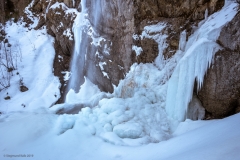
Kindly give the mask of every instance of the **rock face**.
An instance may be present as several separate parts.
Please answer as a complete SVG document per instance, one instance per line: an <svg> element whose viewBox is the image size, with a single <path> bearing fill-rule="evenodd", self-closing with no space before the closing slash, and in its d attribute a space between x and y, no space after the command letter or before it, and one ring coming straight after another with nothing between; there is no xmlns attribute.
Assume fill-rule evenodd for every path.
<svg viewBox="0 0 240 160"><path fill-rule="evenodd" d="M123 79L133 63L146 63L153 62L159 53L159 49L157 43L152 39L147 38L141 39L133 39L134 34L140 35L146 25L156 24L160 21L165 22L168 26L162 31L169 36L166 38L167 47L163 51L164 59L170 58L175 53L178 48L178 44L180 37L180 33L185 29L190 36L194 25L197 25L200 20L204 19L206 9L209 15L221 8L224 4L224 0L213 0L203 1L193 0L195 1L183 0L171 2L164 0L137 0L115 1L103 0L99 1L95 0L87 0L87 6L89 13L89 19L96 32L105 39L99 46L94 46L90 45L86 47L88 52L84 58L84 62L78 67L83 70L83 74L89 78L94 83L103 91L108 92L113 92L113 85L118 85L119 80ZM35 0L32 6L31 10L39 16L40 20L36 30L46 24L49 34L56 38L55 44L56 56L54 62L54 74L60 77L60 80L63 85L61 89L63 94L65 90L63 76L62 72L69 70L70 57L74 44L72 37L65 36L67 31L72 35L71 29L73 25L73 21L76 16L75 12L68 13L70 8L74 8L79 11L80 0L73 1L69 0L55 0L49 1ZM140 56L136 55L135 51L131 50L133 45L143 48ZM83 76L79 76L80 85L84 81ZM89 45L93 40L88 36ZM61 3L59 7L54 6L58 3ZM99 10L93 5L98 5ZM98 56L95 55L98 51ZM102 66L98 64L104 64ZM63 100L61 98L59 102Z"/></svg>
<svg viewBox="0 0 240 160"><path fill-rule="evenodd" d="M170 58L175 53L178 48L179 36L182 31L186 29L190 35L193 24L197 25L198 21L204 19L205 11L208 10L210 14L218 10L223 6L224 2L223 0L199 1L191 1L186 0L170 2L165 0L158 0L154 1L150 0L139 1L141 0L111 1L103 0L97 5L101 6L101 10L97 13L99 21L96 24L96 20L93 15L90 15L90 20L95 27L95 29L108 41L100 46L105 46L109 49L107 54L103 53L105 52L103 47L92 48L93 52L98 51L100 56L94 57L95 55L89 56L86 62L88 70L91 69L90 73L95 73L93 74L87 74L90 80L94 83L98 85L101 90L110 92L114 91L112 85L118 85L120 79L124 78L124 75L128 72L131 65L136 62L141 63L149 63L154 61L159 52L157 43L152 39L147 38L141 39L134 39L132 35L136 34L140 35L146 25L155 24L160 21L168 23L164 31L168 35L167 42L168 46L163 52L165 59ZM140 56L136 56L136 52L132 50L132 44L142 48L142 52ZM103 70L107 73L108 78L101 73L101 69L95 65L99 63L105 63ZM87 6L89 7L90 12L95 9L93 3L98 3L93 0L88 2Z"/></svg>
<svg viewBox="0 0 240 160"><path fill-rule="evenodd" d="M218 40L219 44L224 48L215 55L214 63L208 71L205 77L203 86L198 95L198 96L207 112L208 112L207 118L222 118L231 115L240 111L240 55L240 32L239 28L240 22L240 13L238 13L232 21L223 28L221 32Z"/></svg>
<svg viewBox="0 0 240 160"><path fill-rule="evenodd" d="M98 2L97 0L88 1L87 5L89 9L90 21L93 26L95 30L99 35L106 40L102 41L100 46L88 46L91 48L88 49L90 54L87 54L85 65L86 74L89 79L94 83L98 85L101 90L108 92L113 92L113 85L118 85L120 79L124 78L125 73L129 71L131 65L134 61L132 55L132 47L133 41L132 37L135 28L134 23L133 1L129 0L125 1L114 1L102 0ZM101 8L101 10L97 10L97 13L95 13L96 7L94 4ZM108 76L103 75L104 71ZM98 64L106 64L101 67L102 66ZM96 56L96 52L98 52L98 56ZM91 37L89 37L91 42Z"/></svg>
<svg viewBox="0 0 240 160"><path fill-rule="evenodd" d="M77 12L76 8L71 10L73 11L69 11L70 7L75 8L73 7L79 6L80 0L76 0L74 4L72 0L54 0L50 1L40 0L34 0L31 10L38 16L40 20L39 19L38 25L34 29L38 29L45 25L47 28L48 34L53 35L51 36L55 37L55 41L54 46L56 54L54 61L54 74L59 77L61 84L62 84L61 89L61 93L62 95L58 102L59 103L63 102L64 100L64 91L66 87L66 83L64 80L64 73L69 70L70 60L71 53L73 52L74 40L73 34L72 32L72 28ZM54 6L54 5L59 3L59 5Z"/></svg>
<svg viewBox="0 0 240 160"><path fill-rule="evenodd" d="M24 12L23 12L25 8L31 1L32 0L1 0L0 3L0 12L1 10L0 19L0 23L4 23L5 21L11 19L9 18L14 18L14 19L16 22L21 15L22 17Z"/></svg>
<svg viewBox="0 0 240 160"><path fill-rule="evenodd" d="M170 0L172 1L166 0L135 0L135 4L137 5L137 11L135 15L139 20L140 22L145 19L149 19L161 17L169 18L184 17L188 17L192 20L199 20L204 19L205 10L208 9L209 13L210 14L214 13L217 10L221 9L225 1L221 0Z"/></svg>
<svg viewBox="0 0 240 160"><path fill-rule="evenodd" d="M240 50L240 31L238 27L240 24L240 12L238 12L238 13L231 22L224 27L221 32L219 37L219 41L220 45L221 45L227 50L228 50L240 53L239 52Z"/></svg>

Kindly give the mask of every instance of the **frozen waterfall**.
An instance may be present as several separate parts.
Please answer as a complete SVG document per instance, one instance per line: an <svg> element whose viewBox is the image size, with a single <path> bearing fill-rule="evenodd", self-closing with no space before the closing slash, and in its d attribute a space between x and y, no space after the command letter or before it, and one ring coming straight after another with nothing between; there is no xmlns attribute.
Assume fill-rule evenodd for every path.
<svg viewBox="0 0 240 160"><path fill-rule="evenodd" d="M226 3L222 10L213 14L208 17L208 11L205 12L205 19L199 23L199 25L192 35L187 38L187 33L184 29L180 36L179 48L175 54L171 58L167 60L163 58L163 52L167 45L166 40L168 36L163 31L167 25L163 22L151 25L145 27L140 35L134 34L133 38L143 39L146 38L152 39L158 43L159 55L152 64L133 64L129 72L123 80L121 80L118 86L114 88L114 94L101 93L97 86L84 76L84 64L88 54L89 54L87 46L89 42L87 36L92 38L91 45L101 45L100 41L105 40L96 32L92 24L97 28L100 8L89 14L94 17L92 23L88 20L89 12L86 1L81 0L81 12L78 14L73 27L75 41L75 45L73 57L71 64L71 78L68 86L70 90L66 97L66 103L74 103L87 104L78 114L80 121L87 125L91 133L107 142L119 145L139 145L151 142L159 142L170 138L175 128L180 122L185 120L187 115L196 119L196 116L203 117L200 113L195 112L194 109L188 112L188 107L189 103L192 99L194 84L196 80L200 90L204 77L211 64L215 54L221 48L216 42L222 27L234 17L236 13L236 3ZM57 105L51 109L56 111L70 106L66 105ZM90 8L92 4L100 5L100 1L92 1ZM133 50L140 47L136 45Z"/></svg>
<svg viewBox="0 0 240 160"><path fill-rule="evenodd" d="M91 6L86 6L90 4L86 0L82 0L80 6L81 12L78 13L76 18L72 29L74 33L74 41L75 39L74 51L72 55L72 58L70 68L70 74L71 76L69 80L67 90L68 92L64 101L71 104L73 99L70 97L75 97L75 101L77 101L76 97L79 97L80 95L76 94L80 91L80 87L86 80L85 75L90 74L88 70L90 69L86 67L85 63L86 65L87 54L92 51L89 48L89 44L94 45L99 45L99 43L102 39L97 33L94 28L98 28L96 27L99 21L100 15L101 6L100 8L100 1L96 0L90 2ZM89 21L90 17L90 15L93 16L93 24ZM90 37L94 41L90 42L89 38ZM80 98L81 100L83 96L83 94L82 93ZM86 93L87 95L87 91L85 91ZM92 12L94 13L89 13Z"/></svg>

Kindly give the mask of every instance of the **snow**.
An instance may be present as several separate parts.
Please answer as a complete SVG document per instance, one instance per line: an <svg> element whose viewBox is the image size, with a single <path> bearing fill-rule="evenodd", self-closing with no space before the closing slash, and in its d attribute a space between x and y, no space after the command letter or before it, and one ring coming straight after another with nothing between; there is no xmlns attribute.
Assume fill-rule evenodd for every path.
<svg viewBox="0 0 240 160"><path fill-rule="evenodd" d="M122 66L118 65L119 69L122 70L124 69Z"/></svg>
<svg viewBox="0 0 240 160"><path fill-rule="evenodd" d="M25 9L24 11L29 19L34 23L29 27L33 28L37 26L39 19L38 17L34 16L32 12L30 10L30 6L31 8L34 4L34 1L32 1Z"/></svg>
<svg viewBox="0 0 240 160"><path fill-rule="evenodd" d="M137 34L133 34L132 38L135 40L139 40L139 36Z"/></svg>
<svg viewBox="0 0 240 160"><path fill-rule="evenodd" d="M63 3L55 2L57 3L55 3L52 5L51 6L49 9L63 8L61 9L65 10L69 8Z"/></svg>
<svg viewBox="0 0 240 160"><path fill-rule="evenodd" d="M67 71L63 71L60 73L64 74L64 78L63 76L64 80L64 81L68 81L69 80L71 76L71 72Z"/></svg>
<svg viewBox="0 0 240 160"><path fill-rule="evenodd" d="M194 95L192 98L191 102L189 104L188 109L186 114L186 118L193 120L200 120L204 119L205 115L205 110L202 105L200 101L201 100L197 100L199 99Z"/></svg>
<svg viewBox="0 0 240 160"><path fill-rule="evenodd" d="M40 107L48 108L57 101L60 96L59 88L60 84L59 79L53 75L53 70L52 70L55 53L53 46L54 40L52 37L47 34L46 27L39 30L28 29L23 27L25 23L20 22L16 23L8 22L5 27L8 39L12 47L11 47L13 52L17 52L22 57L17 63L17 70L13 70L13 75L10 80L11 86L7 89L0 92L0 112L9 113L15 111L32 111ZM29 90L25 92L20 92L20 82L21 78L23 83ZM12 98L9 100L3 99L8 95Z"/></svg>
<svg viewBox="0 0 240 160"><path fill-rule="evenodd" d="M166 23L160 22L154 25L146 26L144 27L144 31L140 37L142 38L140 39L146 38L144 37L149 37L149 34L152 33L158 33L162 31L166 26Z"/></svg>
<svg viewBox="0 0 240 160"><path fill-rule="evenodd" d="M113 132L116 133L117 136L121 138L127 138L136 139L141 137L142 131L143 130L141 125L138 123L128 123L126 124L120 124L116 125L113 129Z"/></svg>
<svg viewBox="0 0 240 160"><path fill-rule="evenodd" d="M77 15L78 11L76 9L72 8L69 8L63 12L65 12L65 14ZM73 19L72 18L72 20L73 20Z"/></svg>
<svg viewBox="0 0 240 160"><path fill-rule="evenodd" d="M240 113L224 119L206 121L202 121L202 107L199 101L195 99L188 105L191 99L193 84L196 77L200 88L203 81L203 77L212 60L215 52L221 48L215 43L221 27L233 18L236 13L237 3L230 2L223 9L202 21L193 35L186 40L186 31L182 32L180 36L179 49L174 56L167 60L162 58L162 54L167 45L165 41L168 36L162 33L167 24L161 23L145 27L142 35L133 35L133 38L151 38L159 44L159 55L154 63L140 64L133 64L129 72L114 90L113 94L101 92L98 87L86 78L79 91L70 90L67 95L65 103L52 106L60 96L59 91L60 84L58 78L53 76L52 65L54 57L53 38L47 34L45 26L40 30L29 30L18 24L8 22L6 29L10 41L16 51L20 48L22 53L22 59L18 65L18 71L29 90L25 92L19 92L19 77L14 74L11 81L11 87L7 90L0 92L0 153L1 159L18 159L17 155L31 155L35 160L50 159L67 160L87 159L91 160L98 159L136 159L140 160L151 159L177 159L210 159L240 159L240 131L239 127ZM86 17L86 0L81 0L82 13L78 13L75 23L74 34L75 41L81 42L81 31L91 35L99 43L101 38L93 31ZM12 97L8 101L3 99L7 93ZM69 78L71 72L65 72L65 81ZM99 64L104 70L105 61ZM187 118L196 119L196 122L185 118L188 112ZM26 108L20 105L26 103Z"/></svg>
<svg viewBox="0 0 240 160"><path fill-rule="evenodd" d="M85 82L81 87L78 93L76 93L71 89L67 95L66 104L56 105L51 108L52 113L57 113L63 110L67 112L70 111L77 110L78 115L83 122L90 127L94 135L112 144L125 145L135 145L133 146L144 144L151 142L157 142L168 139L170 135L169 130L167 116L163 108L166 90L166 87L158 86L160 82L158 79L161 74L153 64L146 65L136 65L132 67L130 74L128 74L125 80L121 82L118 88L116 89L114 94L104 94L93 84L85 77ZM134 140L133 137L137 137Z"/></svg>
<svg viewBox="0 0 240 160"><path fill-rule="evenodd" d="M96 95L96 94L101 93L97 86L95 85L89 80L85 77L85 81L83 85L80 88L79 92L76 95L75 92L72 90L71 89L67 95L66 99L66 103L75 103L84 102L92 99L90 98Z"/></svg>
<svg viewBox="0 0 240 160"><path fill-rule="evenodd" d="M35 160L50 159L56 159L63 160L71 158L72 160L83 159L89 160L102 159L122 159L126 160L137 159L141 160L150 159L154 160L163 159L179 160L180 159L194 159L199 160L204 159L208 160L217 159L229 159L236 160L240 158L239 150L240 148L240 132L239 128L240 114L235 115L222 120L204 121L195 121L187 120L179 125L173 137L167 141L134 147L114 145L98 138L94 136L95 131L90 127L84 123L78 115L57 115L48 113L42 114L15 113L0 119L0 129L6 132L0 132L0 142L2 144L0 147L1 160L9 159L9 157L3 157L8 155L25 154L32 154ZM113 138L119 138L112 134L108 134L108 139Z"/></svg>
<svg viewBox="0 0 240 160"><path fill-rule="evenodd" d="M99 66L102 71L104 70L104 69L103 65L107 65L106 62L99 62Z"/></svg>
<svg viewBox="0 0 240 160"><path fill-rule="evenodd" d="M184 51L185 51L186 41L186 37L187 33L186 30L185 30L181 33L180 38L179 50Z"/></svg>
<svg viewBox="0 0 240 160"><path fill-rule="evenodd" d="M142 39L146 38L155 40L158 44L158 48L159 52L157 58L155 59L155 63L159 69L163 69L165 64L164 58L163 57L163 53L166 48L169 45L166 43L166 39L168 36L162 31L164 31L164 27L165 29L167 25L168 24L161 22L158 23L153 25L147 26L145 26L143 31L141 35L138 35L134 34L133 37L135 39L139 37ZM140 55L141 48L137 48L133 46L133 48L138 56L139 53Z"/></svg>
<svg viewBox="0 0 240 160"><path fill-rule="evenodd" d="M99 62L99 65L97 66L99 66L101 70L103 75L105 76L103 77L107 77L109 80L109 78L108 74L104 71L104 67L102 66L107 65L106 62ZM99 54L99 53L98 52L98 54Z"/></svg>
<svg viewBox="0 0 240 160"><path fill-rule="evenodd" d="M134 45L132 46L132 50L134 50L137 56L139 56L143 50L142 49L141 47L138 47Z"/></svg>
<svg viewBox="0 0 240 160"><path fill-rule="evenodd" d="M70 28L68 28L63 32L63 36L64 35L70 39L68 40L73 40L73 36L71 32Z"/></svg>
<svg viewBox="0 0 240 160"><path fill-rule="evenodd" d="M115 93L113 95L109 94L101 95L101 93L89 80L85 80L85 82L78 93L75 93L72 89L67 95L67 102L81 103L84 106L88 106L92 108L82 110L79 114L82 120L96 132L95 135L110 143L122 145L139 145L151 142L157 142L168 139L170 134L169 131L167 116L164 110L164 102L166 90L166 86L164 87L160 86L161 81L160 77L162 73L152 64L145 65L136 65L131 68L130 74L128 74L125 80L120 82L119 87L115 89ZM84 90L92 91L91 87L95 88L93 94L88 93L84 94ZM52 107L56 112L60 110L59 105ZM118 136L124 137L123 139L113 138ZM87 96L91 100L83 100ZM132 139L135 135L139 139ZM90 102L95 102L95 104L90 104Z"/></svg>
<svg viewBox="0 0 240 160"><path fill-rule="evenodd" d="M109 79L108 73L103 71L102 70L102 74L105 76L103 77L107 77Z"/></svg>

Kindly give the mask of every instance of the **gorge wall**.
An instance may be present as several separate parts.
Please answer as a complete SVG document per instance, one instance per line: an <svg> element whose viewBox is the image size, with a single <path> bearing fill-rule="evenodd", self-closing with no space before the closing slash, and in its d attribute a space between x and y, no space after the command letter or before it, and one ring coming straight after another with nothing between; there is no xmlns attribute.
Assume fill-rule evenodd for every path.
<svg viewBox="0 0 240 160"><path fill-rule="evenodd" d="M221 9L224 4L224 0L128 0L101 0L98 4L101 9L97 13L99 20L96 24L93 14L89 19L97 33L106 39L96 46L90 44L94 41L89 35L88 40L90 43L87 47L89 53L84 63L83 68L85 75L103 91L108 92L113 92L113 85L118 85L119 81L124 78L133 63L150 63L154 61L158 54L159 50L157 42L150 38L133 38L133 35L141 35L145 26L164 22L168 26L160 33L153 34L164 34L168 35L166 39L166 48L162 51L165 59L172 57L179 48L180 33L185 30L187 34L187 37L191 35L198 25L199 22L204 19L206 14L209 15ZM214 62L212 66L207 73L201 90L195 93L202 103L207 112L207 118L221 118L239 112L240 100L240 69L240 44L239 33L240 18L239 13L229 24L223 28L218 41L223 49L215 55ZM63 73L69 70L70 58L73 51L74 43L74 39L72 31L72 27L77 14L82 9L79 8L80 0L33 0L30 10L39 18L39 22L35 29L46 26L49 34L55 37L55 48L56 54L54 62L54 74L59 77L62 84L61 92L63 96L66 89L66 83ZM16 6L20 4L24 6L18 10L22 10L31 1L24 1L24 5L20 1L6 0L1 4L1 9L5 11L3 16L0 17L3 22L11 12L16 13L20 12L19 16L23 15L25 21L31 23L29 19L20 11L6 9L10 3ZM99 0L87 0L87 7L91 14L91 10L95 10L93 3ZM131 46L137 46L142 48L140 56L133 50ZM57 102L62 103L62 98Z"/></svg>
<svg viewBox="0 0 240 160"><path fill-rule="evenodd" d="M199 92L199 97L203 105L208 113L207 116L214 118L222 118L232 114L240 112L240 68L240 31L238 27L240 24L240 13L238 12L234 19L223 28L218 39L219 44L222 46L222 50L216 53L212 67L208 71L205 77L202 89Z"/></svg>
<svg viewBox="0 0 240 160"><path fill-rule="evenodd" d="M30 0L1 0L0 5L0 12L1 10L0 19L0 23L3 23L8 20L12 18L16 21L21 17L19 16L24 16L24 10L27 5L32 1Z"/></svg>

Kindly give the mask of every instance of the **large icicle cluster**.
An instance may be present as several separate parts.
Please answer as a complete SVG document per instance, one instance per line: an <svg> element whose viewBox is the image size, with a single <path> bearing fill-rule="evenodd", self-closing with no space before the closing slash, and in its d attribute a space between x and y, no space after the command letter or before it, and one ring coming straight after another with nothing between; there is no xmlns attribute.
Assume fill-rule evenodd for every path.
<svg viewBox="0 0 240 160"><path fill-rule="evenodd" d="M222 48L216 43L216 41L219 35L222 27L234 17L237 12L236 9L237 3L226 3L222 10L210 16L201 22L199 24L199 28L190 36L185 49L183 58L179 62L172 75L169 81L167 94L166 107L166 111L168 115L173 119L179 122L184 120L186 117L186 115L188 104L192 98L194 83L196 78L198 85L198 89L200 88L203 82L204 76L211 63L214 56L217 51Z"/></svg>

